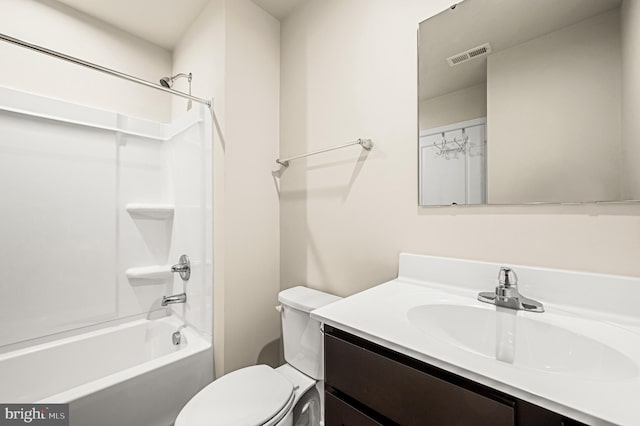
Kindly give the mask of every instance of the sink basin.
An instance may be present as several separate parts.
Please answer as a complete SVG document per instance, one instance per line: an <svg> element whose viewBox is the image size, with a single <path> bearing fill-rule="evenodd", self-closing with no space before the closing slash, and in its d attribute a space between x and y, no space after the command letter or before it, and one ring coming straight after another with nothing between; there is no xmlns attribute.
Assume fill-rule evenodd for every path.
<svg viewBox="0 0 640 426"><path fill-rule="evenodd" d="M547 315L543 314L530 314L526 317L522 312L504 308L488 308L463 305L441 304L415 306L406 313L411 324L432 337L468 351L522 368L537 370L542 372L571 375L589 379L602 380L617 380L631 378L638 375L638 367L629 357L615 349L594 339L548 322L531 318L531 315Z"/></svg>

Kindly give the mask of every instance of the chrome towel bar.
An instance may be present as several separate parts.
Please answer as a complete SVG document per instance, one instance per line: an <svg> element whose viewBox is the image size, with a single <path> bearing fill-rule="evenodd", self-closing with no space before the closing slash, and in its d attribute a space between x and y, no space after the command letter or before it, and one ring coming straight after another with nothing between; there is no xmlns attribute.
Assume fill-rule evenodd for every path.
<svg viewBox="0 0 640 426"><path fill-rule="evenodd" d="M373 147L373 143L371 139L358 139L357 141L351 142L341 145L312 152L292 157L285 159L276 159L276 163L284 167L288 167L290 161L313 155L335 150L355 145L361 145L364 150L370 151Z"/></svg>

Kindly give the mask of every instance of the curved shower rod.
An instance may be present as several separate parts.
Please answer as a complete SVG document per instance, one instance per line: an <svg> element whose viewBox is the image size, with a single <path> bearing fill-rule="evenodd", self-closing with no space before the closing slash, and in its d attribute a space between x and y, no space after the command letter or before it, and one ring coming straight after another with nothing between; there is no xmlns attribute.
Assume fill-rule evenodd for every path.
<svg viewBox="0 0 640 426"><path fill-rule="evenodd" d="M111 75L136 83L159 90L197 102L204 104L211 108L212 104L211 100L199 98L143 79L86 61L37 45L0 33L0 40L63 60Z"/></svg>

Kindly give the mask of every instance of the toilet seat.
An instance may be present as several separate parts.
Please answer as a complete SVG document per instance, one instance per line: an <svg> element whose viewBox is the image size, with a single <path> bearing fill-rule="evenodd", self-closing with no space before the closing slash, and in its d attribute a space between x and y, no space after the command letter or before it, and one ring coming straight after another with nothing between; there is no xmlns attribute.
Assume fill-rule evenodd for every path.
<svg viewBox="0 0 640 426"><path fill-rule="evenodd" d="M287 413L294 402L294 388L291 382L272 368L265 365L258 365L241 369L228 374L211 383L192 398L181 411L176 420L175 426L210 426L214 425L237 426L271 426L277 424Z"/></svg>

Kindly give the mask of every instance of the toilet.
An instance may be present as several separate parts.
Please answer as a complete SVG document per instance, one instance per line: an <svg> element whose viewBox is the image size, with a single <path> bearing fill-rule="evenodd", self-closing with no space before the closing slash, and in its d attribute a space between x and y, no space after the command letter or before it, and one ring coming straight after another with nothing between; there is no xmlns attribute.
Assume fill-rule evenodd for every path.
<svg viewBox="0 0 640 426"><path fill-rule="evenodd" d="M302 425L317 426L323 424L324 393L323 384L324 376L323 341L320 323L310 318L310 311L341 299L339 297L304 287L298 286L280 292L278 298L280 305L285 364L275 369L265 365L257 365L240 369L226 375L208 385L192 398L183 408L176 419L175 426L210 426L214 425L235 426L285 426Z"/></svg>

